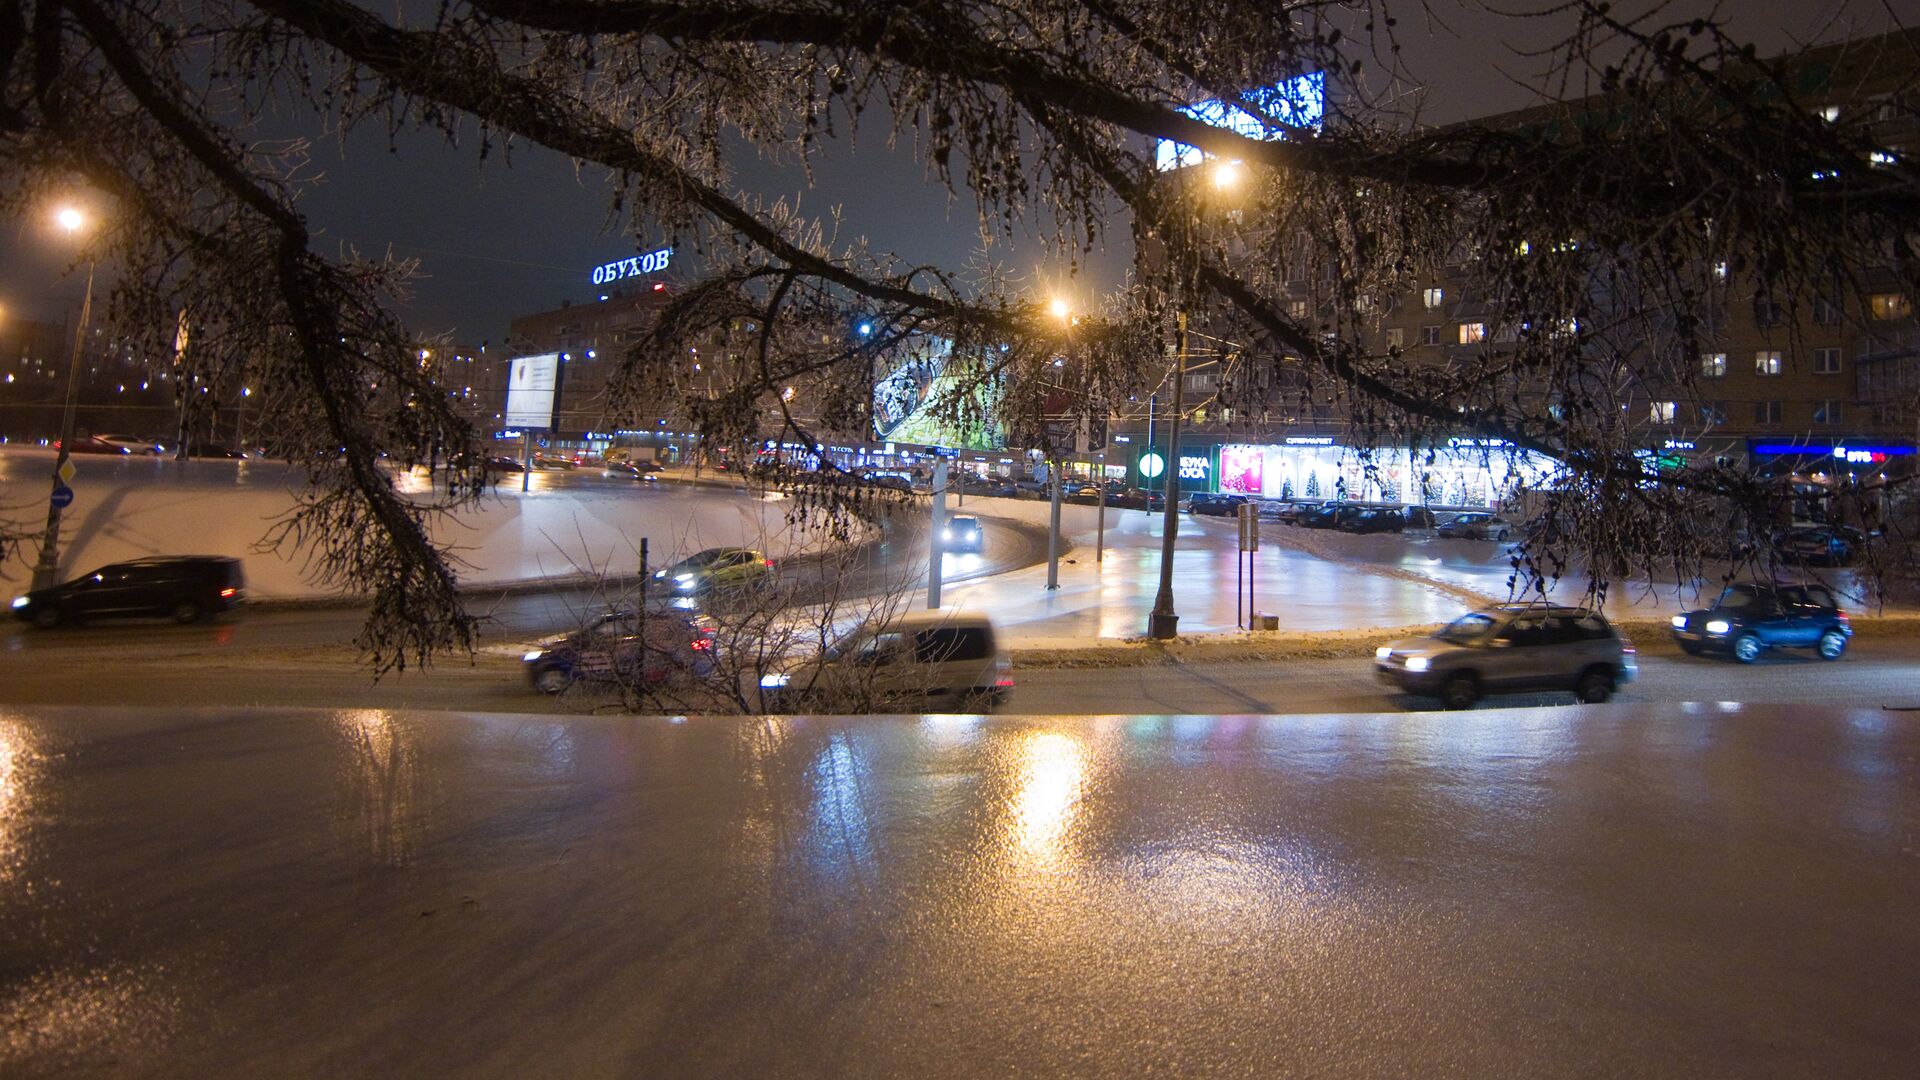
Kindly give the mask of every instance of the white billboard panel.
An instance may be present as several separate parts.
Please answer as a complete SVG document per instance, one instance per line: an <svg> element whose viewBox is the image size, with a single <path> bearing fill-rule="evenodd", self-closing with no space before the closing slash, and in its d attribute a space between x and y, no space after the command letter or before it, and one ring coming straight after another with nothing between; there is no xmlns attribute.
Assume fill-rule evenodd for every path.
<svg viewBox="0 0 1920 1080"><path fill-rule="evenodd" d="M507 426L549 429L553 426L556 392L560 362L557 352L513 359L511 363L504 421Z"/></svg>

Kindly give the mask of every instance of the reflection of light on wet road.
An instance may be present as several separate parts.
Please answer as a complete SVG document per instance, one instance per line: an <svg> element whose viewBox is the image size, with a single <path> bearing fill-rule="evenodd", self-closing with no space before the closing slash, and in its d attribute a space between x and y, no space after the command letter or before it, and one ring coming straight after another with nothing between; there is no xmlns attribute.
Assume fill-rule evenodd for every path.
<svg viewBox="0 0 1920 1080"><path fill-rule="evenodd" d="M943 553L942 565L943 577L947 577L978 572L985 566L984 556L979 553L949 553Z"/></svg>
<svg viewBox="0 0 1920 1080"><path fill-rule="evenodd" d="M419 804L421 777L414 732L407 726L396 724L391 714L378 710L348 710L337 715L337 731L346 745L341 781L345 791L337 812L340 827L355 848L379 863L401 866L410 860L422 821L422 808Z"/></svg>
<svg viewBox="0 0 1920 1080"><path fill-rule="evenodd" d="M814 789L813 808L808 848L820 868L847 874L872 868L874 857L864 791L867 766L853 754L850 736L842 732L831 737L815 758L810 771Z"/></svg>
<svg viewBox="0 0 1920 1080"><path fill-rule="evenodd" d="M1077 738L1057 732L1037 732L1027 735L1021 746L1022 773L1020 786L1015 798L1016 837L1022 851L1043 866L1059 861L1063 839L1073 823L1081 796L1085 769L1084 752Z"/></svg>
<svg viewBox="0 0 1920 1080"><path fill-rule="evenodd" d="M26 815L32 803L32 785L37 782L38 760L23 726L11 721L0 720L0 886L9 883L17 874L23 856Z"/></svg>

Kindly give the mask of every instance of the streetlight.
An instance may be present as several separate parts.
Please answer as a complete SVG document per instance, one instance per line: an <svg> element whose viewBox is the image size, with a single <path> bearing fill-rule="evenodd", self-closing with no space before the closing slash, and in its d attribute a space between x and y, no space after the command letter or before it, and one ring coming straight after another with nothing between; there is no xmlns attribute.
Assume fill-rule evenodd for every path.
<svg viewBox="0 0 1920 1080"><path fill-rule="evenodd" d="M85 291L71 355L58 454L52 477L47 524L39 556L33 572L31 588L46 588L58 583L58 551L63 505L71 497L62 474L68 469L71 446L74 438L77 378L90 310L95 264L90 257ZM55 212L55 222L72 240L87 223L86 215L77 207L63 206Z"/></svg>

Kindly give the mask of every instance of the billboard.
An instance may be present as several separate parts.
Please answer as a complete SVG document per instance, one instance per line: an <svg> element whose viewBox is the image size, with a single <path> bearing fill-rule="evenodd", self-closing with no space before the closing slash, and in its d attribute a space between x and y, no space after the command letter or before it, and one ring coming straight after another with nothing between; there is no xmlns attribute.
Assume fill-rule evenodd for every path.
<svg viewBox="0 0 1920 1080"><path fill-rule="evenodd" d="M507 426L548 430L553 427L560 360L558 353L535 355L511 360L504 420Z"/></svg>
<svg viewBox="0 0 1920 1080"><path fill-rule="evenodd" d="M1325 101L1325 77L1323 72L1313 72L1289 79L1279 84L1247 93L1245 99L1267 116L1296 129L1318 130L1324 117ZM1218 100L1207 100L1179 109L1182 113L1210 125L1262 141L1286 138L1285 131L1271 129L1259 118L1238 106ZM1163 171L1199 164L1204 160L1203 152L1192 146L1172 140L1160 139L1156 147L1156 169Z"/></svg>

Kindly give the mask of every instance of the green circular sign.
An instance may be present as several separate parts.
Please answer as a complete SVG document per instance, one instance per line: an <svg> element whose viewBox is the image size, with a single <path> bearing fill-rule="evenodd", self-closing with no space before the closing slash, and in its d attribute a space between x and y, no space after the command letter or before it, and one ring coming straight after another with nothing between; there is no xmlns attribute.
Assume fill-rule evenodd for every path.
<svg viewBox="0 0 1920 1080"><path fill-rule="evenodd" d="M1149 479L1156 478L1164 472L1165 466L1165 461L1160 455L1151 452L1143 455L1139 460L1139 469L1143 476Z"/></svg>

